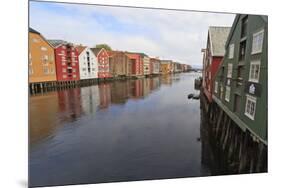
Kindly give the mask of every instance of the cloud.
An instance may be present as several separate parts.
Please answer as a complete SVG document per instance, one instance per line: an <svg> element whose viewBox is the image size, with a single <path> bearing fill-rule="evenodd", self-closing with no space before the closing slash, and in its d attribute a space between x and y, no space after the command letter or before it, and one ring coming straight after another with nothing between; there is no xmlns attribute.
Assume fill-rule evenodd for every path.
<svg viewBox="0 0 281 188"><path fill-rule="evenodd" d="M76 43L92 46L98 43L108 43L113 49L144 52L151 56L158 56L162 58L169 59L183 63L198 65L202 64L202 59L201 48L206 47L207 32L209 26L231 26L235 15L231 14L222 14L202 12L161 10L150 9L130 8L101 6L72 4L37 2L31 2L30 11L30 26L38 30L47 38L53 38L62 39Z"/></svg>

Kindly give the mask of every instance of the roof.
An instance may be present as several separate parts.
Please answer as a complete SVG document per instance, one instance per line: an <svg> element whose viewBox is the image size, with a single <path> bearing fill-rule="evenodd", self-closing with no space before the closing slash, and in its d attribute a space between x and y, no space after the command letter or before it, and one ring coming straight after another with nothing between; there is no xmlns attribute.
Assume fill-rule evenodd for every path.
<svg viewBox="0 0 281 188"><path fill-rule="evenodd" d="M132 54L137 54L141 56L142 57L148 57L148 55L144 53L136 52L130 52L126 51L125 53Z"/></svg>
<svg viewBox="0 0 281 188"><path fill-rule="evenodd" d="M78 55L80 55L86 48L86 46L78 45L80 46L76 46L77 52L78 50Z"/></svg>
<svg viewBox="0 0 281 188"><path fill-rule="evenodd" d="M98 53L103 49L101 48L91 48L91 49L96 56L98 55Z"/></svg>
<svg viewBox="0 0 281 188"><path fill-rule="evenodd" d="M236 14L236 16L233 23L228 37L225 45L225 48L227 48L227 46L228 46L233 34L239 20L241 16L244 16L242 15L246 16L248 14ZM260 16L265 23L268 23L268 16L264 15L254 15L256 16Z"/></svg>
<svg viewBox="0 0 281 188"><path fill-rule="evenodd" d="M211 26L210 28L209 26L208 34L210 42L211 54L213 56L224 56L225 52L225 44L227 40L229 33L231 29L231 27L225 27Z"/></svg>
<svg viewBox="0 0 281 188"><path fill-rule="evenodd" d="M52 46L57 47L60 45L69 43L63 40L47 40Z"/></svg>
<svg viewBox="0 0 281 188"><path fill-rule="evenodd" d="M34 33L41 35L39 32L34 29L30 27L29 28L29 32Z"/></svg>
<svg viewBox="0 0 281 188"><path fill-rule="evenodd" d="M54 48L54 47L42 34L36 30L30 27L29 28L29 32L34 33L40 35L41 38L47 43L49 43L47 44L51 46L50 47Z"/></svg>

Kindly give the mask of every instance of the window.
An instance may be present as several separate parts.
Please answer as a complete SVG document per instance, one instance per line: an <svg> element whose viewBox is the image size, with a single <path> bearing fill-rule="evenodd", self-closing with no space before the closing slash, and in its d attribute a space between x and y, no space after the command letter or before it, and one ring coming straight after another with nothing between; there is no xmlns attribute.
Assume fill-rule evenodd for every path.
<svg viewBox="0 0 281 188"><path fill-rule="evenodd" d="M232 64L228 64L227 77L230 78L232 77L232 69L233 65Z"/></svg>
<svg viewBox="0 0 281 188"><path fill-rule="evenodd" d="M252 50L252 54L260 53L262 52L263 40L264 34L264 30L263 30L261 31L260 31L256 33L253 34Z"/></svg>
<svg viewBox="0 0 281 188"><path fill-rule="evenodd" d="M215 93L219 92L218 91L218 82L216 80L215 85Z"/></svg>
<svg viewBox="0 0 281 188"><path fill-rule="evenodd" d="M66 68L63 68L62 71L64 74L66 72Z"/></svg>
<svg viewBox="0 0 281 188"><path fill-rule="evenodd" d="M256 104L256 98L252 96L248 95L247 94L246 102L245 111L245 115L251 119L252 120L254 120L255 116Z"/></svg>
<svg viewBox="0 0 281 188"><path fill-rule="evenodd" d="M76 70L77 69L73 68L73 72L76 72Z"/></svg>
<svg viewBox="0 0 281 188"><path fill-rule="evenodd" d="M41 51L47 51L47 48L43 46L41 47Z"/></svg>
<svg viewBox="0 0 281 188"><path fill-rule="evenodd" d="M63 75L63 78L67 78L67 76L65 75Z"/></svg>
<svg viewBox="0 0 281 188"><path fill-rule="evenodd" d="M259 81L260 65L260 61L252 61L250 65L250 68L249 81L258 83Z"/></svg>
<svg viewBox="0 0 281 188"><path fill-rule="evenodd" d="M35 43L38 43L39 41L39 39L34 38L31 40Z"/></svg>
<svg viewBox="0 0 281 188"><path fill-rule="evenodd" d="M76 75L74 73L73 78L76 78Z"/></svg>
<svg viewBox="0 0 281 188"><path fill-rule="evenodd" d="M54 74L54 68L51 67L50 69L50 73L53 74Z"/></svg>
<svg viewBox="0 0 281 188"><path fill-rule="evenodd" d="M244 61L245 60L246 46L246 40L245 40L240 43L239 52L239 61Z"/></svg>
<svg viewBox="0 0 281 188"><path fill-rule="evenodd" d="M232 59L234 56L234 44L230 44L232 45L229 45L229 53L228 56L229 54L229 59Z"/></svg>
<svg viewBox="0 0 281 188"><path fill-rule="evenodd" d="M225 101L229 102L230 100L230 90L231 90L229 86L226 86L225 97Z"/></svg>
<svg viewBox="0 0 281 188"><path fill-rule="evenodd" d="M51 63L50 61L51 64L54 60L54 56L52 55L50 55L50 59Z"/></svg>
<svg viewBox="0 0 281 188"><path fill-rule="evenodd" d="M222 85L221 84L220 91L220 96L221 100L223 97L223 93L224 89Z"/></svg>
<svg viewBox="0 0 281 188"><path fill-rule="evenodd" d="M234 96L234 111L237 113L241 112L240 111L241 100L241 96L240 96L236 94Z"/></svg>
<svg viewBox="0 0 281 188"><path fill-rule="evenodd" d="M48 67L43 67L43 70L44 74L49 74L49 70Z"/></svg>

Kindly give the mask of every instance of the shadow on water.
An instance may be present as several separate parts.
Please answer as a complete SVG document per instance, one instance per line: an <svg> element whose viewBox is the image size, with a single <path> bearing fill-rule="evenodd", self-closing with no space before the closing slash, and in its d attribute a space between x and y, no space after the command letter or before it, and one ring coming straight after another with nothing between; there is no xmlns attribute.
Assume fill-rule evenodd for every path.
<svg viewBox="0 0 281 188"><path fill-rule="evenodd" d="M194 89L194 79L198 77L198 73L183 73L181 74L170 75L134 80L117 81L90 86L48 93L31 97L29 108L30 153L29 158L30 186L39 186L108 182L187 177L194 177L212 175L214 166L210 165L211 158L208 144L202 131L199 100L187 100L188 93L197 93Z"/></svg>

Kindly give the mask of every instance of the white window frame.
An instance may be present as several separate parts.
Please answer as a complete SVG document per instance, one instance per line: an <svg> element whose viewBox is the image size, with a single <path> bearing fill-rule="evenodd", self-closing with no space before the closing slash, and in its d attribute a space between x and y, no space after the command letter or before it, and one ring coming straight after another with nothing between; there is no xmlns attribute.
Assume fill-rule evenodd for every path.
<svg viewBox="0 0 281 188"><path fill-rule="evenodd" d="M257 54L262 52L264 37L264 29L261 30L253 34L252 41L252 49L251 54ZM258 35L262 35L262 40L261 38L260 46L255 47L257 41L255 40L257 36L260 36Z"/></svg>
<svg viewBox="0 0 281 188"><path fill-rule="evenodd" d="M251 61L250 64L249 77L249 81L257 83L259 82L260 73L261 67L260 69L261 64L260 60L255 60L257 61ZM255 65L259 65L258 73L257 78L254 78L252 74L252 66Z"/></svg>
<svg viewBox="0 0 281 188"><path fill-rule="evenodd" d="M235 47L234 43L233 43L229 45L229 52L228 57L229 59L233 59L234 57L234 47Z"/></svg>
<svg viewBox="0 0 281 188"><path fill-rule="evenodd" d="M41 51L47 51L49 49L45 48L47 47L41 46L40 50L41 48Z"/></svg>
<svg viewBox="0 0 281 188"><path fill-rule="evenodd" d="M230 94L231 90L230 86L226 86L225 93L225 101L229 102L230 100Z"/></svg>
<svg viewBox="0 0 281 188"><path fill-rule="evenodd" d="M246 95L245 111L244 114L249 118L252 120L256 119L255 118L256 106L257 102L257 98L249 95ZM254 103L253 115L248 112L248 104L249 102ZM249 106L250 108L252 107L250 106Z"/></svg>
<svg viewBox="0 0 281 188"><path fill-rule="evenodd" d="M227 73L227 78L232 78L233 66L234 65L230 63L228 64Z"/></svg>
<svg viewBox="0 0 281 188"><path fill-rule="evenodd" d="M218 91L218 83L219 82L215 81L215 87L214 92L217 93Z"/></svg>

